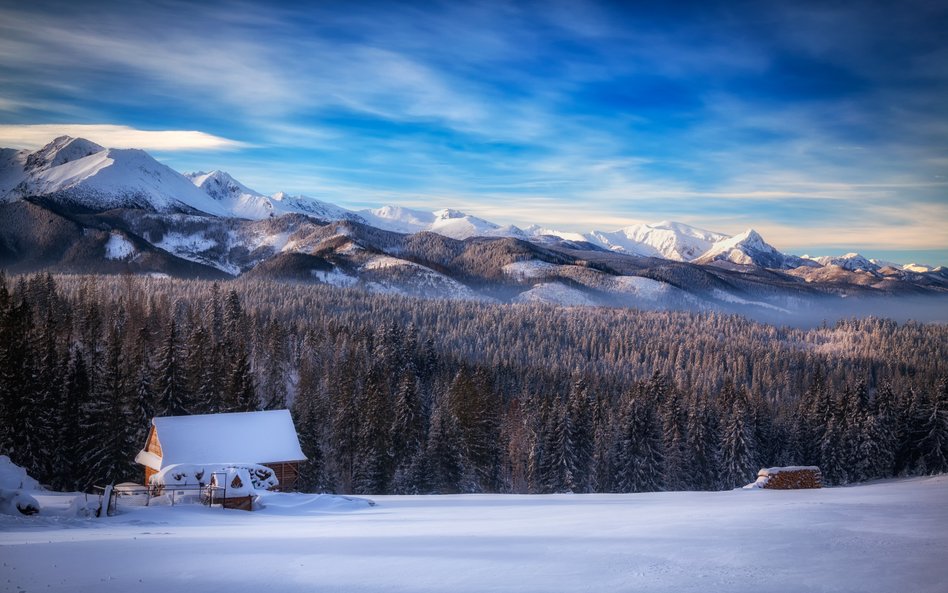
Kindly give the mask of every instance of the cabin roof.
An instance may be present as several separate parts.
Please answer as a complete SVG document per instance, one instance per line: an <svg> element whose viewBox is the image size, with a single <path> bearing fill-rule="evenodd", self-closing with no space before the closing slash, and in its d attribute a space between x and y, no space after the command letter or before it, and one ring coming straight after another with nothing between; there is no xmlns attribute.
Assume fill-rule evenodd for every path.
<svg viewBox="0 0 948 593"><path fill-rule="evenodd" d="M136 457L136 462L156 470L178 463L255 463L301 461L307 459L301 450L296 430L289 411L283 410L162 417L153 418L152 423L161 447L161 456L143 450Z"/></svg>

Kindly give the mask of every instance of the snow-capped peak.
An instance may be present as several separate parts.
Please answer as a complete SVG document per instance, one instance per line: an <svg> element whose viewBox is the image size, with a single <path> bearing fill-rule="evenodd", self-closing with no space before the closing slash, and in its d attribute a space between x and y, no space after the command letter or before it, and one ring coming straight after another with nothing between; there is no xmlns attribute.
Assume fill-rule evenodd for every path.
<svg viewBox="0 0 948 593"><path fill-rule="evenodd" d="M751 228L742 233L714 244L710 249L695 260L698 263L710 263L720 261L743 265L752 265L767 268L781 269L800 265L800 258L786 256L767 243L759 233Z"/></svg>
<svg viewBox="0 0 948 593"><path fill-rule="evenodd" d="M390 231L404 233L414 233L424 231L429 231L457 239L464 239L476 236L503 236L526 237L523 231L513 226L502 227L496 224L454 209L447 208L434 211L424 211L389 205L373 210L364 210L360 212L369 224Z"/></svg>
<svg viewBox="0 0 948 593"><path fill-rule="evenodd" d="M55 139L40 149L30 154L27 159L24 169L31 171L59 166L106 150L103 146L82 138L75 138L68 136L60 136Z"/></svg>
<svg viewBox="0 0 948 593"><path fill-rule="evenodd" d="M858 253L851 252L840 256L832 256L810 257L804 256L804 259L815 261L824 266L836 266L849 271L866 271L873 272L879 270L882 266L866 258Z"/></svg>
<svg viewBox="0 0 948 593"><path fill-rule="evenodd" d="M62 136L36 151L27 155L25 159L11 159L2 164L5 170L0 171L0 178L5 181L0 187L4 192L3 199L14 200L28 196L43 196L62 203L77 204L96 211L118 208L142 208L158 211L199 211L215 215L227 215L226 211L179 173L155 160L143 150L131 149L107 149L85 139ZM16 184L11 186L6 180L17 179Z"/></svg>
<svg viewBox="0 0 948 593"><path fill-rule="evenodd" d="M258 192L249 188L238 181L228 173L219 170L215 170L208 173L204 172L186 173L185 176L191 180L194 184L202 189L209 195L217 200L232 199L238 198L243 195L258 197L266 197Z"/></svg>
<svg viewBox="0 0 948 593"><path fill-rule="evenodd" d="M664 220L657 223L646 223L629 226L613 231L593 231L586 233L565 232L545 229L535 225L528 227L527 233L533 237L554 236L569 241L585 241L617 252L649 257L663 258L681 261L691 261L707 251L714 243L729 238L725 235L705 230L682 223Z"/></svg>
<svg viewBox="0 0 948 593"><path fill-rule="evenodd" d="M468 215L458 210L447 208L434 211L435 219L440 220L459 219L466 218Z"/></svg>

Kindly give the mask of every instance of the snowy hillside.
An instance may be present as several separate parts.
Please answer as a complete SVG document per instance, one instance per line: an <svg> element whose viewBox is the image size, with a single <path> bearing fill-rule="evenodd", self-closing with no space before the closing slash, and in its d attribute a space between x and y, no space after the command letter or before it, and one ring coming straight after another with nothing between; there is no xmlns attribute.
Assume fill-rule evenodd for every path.
<svg viewBox="0 0 948 593"><path fill-rule="evenodd" d="M784 491L673 492L617 495L540 495L376 496L374 508L338 497L272 494L263 510L251 512L196 506L120 507L121 514L103 519L69 519L55 514L30 517L0 516L1 581L9 591L63 590L77 592L258 591L276 588L280 591L410 591L416 593L507 591L604 592L637 591L680 593L752 590L756 592L829 591L840 593L943 593L948 574L945 552L948 547L948 475L818 490ZM49 494L39 501L56 502Z"/></svg>

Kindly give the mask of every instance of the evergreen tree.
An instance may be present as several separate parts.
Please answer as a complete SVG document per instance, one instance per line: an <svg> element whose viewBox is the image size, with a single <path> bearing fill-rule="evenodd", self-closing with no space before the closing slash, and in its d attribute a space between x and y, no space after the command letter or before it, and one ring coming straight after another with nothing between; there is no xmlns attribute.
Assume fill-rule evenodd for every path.
<svg viewBox="0 0 948 593"><path fill-rule="evenodd" d="M230 373L227 379L226 396L229 403L229 411L236 412L244 412L255 411L259 409L253 374L251 369L249 353L242 342L237 345Z"/></svg>
<svg viewBox="0 0 948 593"><path fill-rule="evenodd" d="M123 369L122 346L118 328L112 327L107 338L105 352L92 397L87 403L84 412L87 430L83 449L84 473L83 487L87 488L95 484L115 483L132 479L137 473L133 452L143 444L134 442L136 427L131 416L129 403L131 398Z"/></svg>
<svg viewBox="0 0 948 593"><path fill-rule="evenodd" d="M499 418L500 402L496 397L481 371L473 373L466 367L462 367L455 376L447 393L446 402L462 438L462 452L469 468L474 474L475 484L468 484L469 487L489 491L494 490L499 473L497 440L500 426Z"/></svg>
<svg viewBox="0 0 948 593"><path fill-rule="evenodd" d="M688 471L690 478L690 487L699 490L714 490L718 482L717 471L718 466L717 451L718 438L715 423L710 409L701 398L693 397L688 408L685 450L688 461Z"/></svg>
<svg viewBox="0 0 948 593"><path fill-rule="evenodd" d="M925 411L925 420L921 427L922 438L919 443L919 448L921 456L921 472L935 474L948 472L948 378L943 378L933 392L929 405Z"/></svg>
<svg viewBox="0 0 948 593"><path fill-rule="evenodd" d="M357 493L376 494L388 493L394 470L391 431L390 433L393 412L390 399L380 368L371 373L359 402L360 421L357 448L357 461L354 487Z"/></svg>
<svg viewBox="0 0 948 593"><path fill-rule="evenodd" d="M449 494L461 492L462 480L465 473L465 460L462 450L463 446L462 435L455 419L448 408L441 403L437 403L434 408L431 421L431 428L427 445L426 465L428 472L429 485L432 493L443 494Z"/></svg>
<svg viewBox="0 0 948 593"><path fill-rule="evenodd" d="M408 363L399 381L395 397L392 428L391 430L393 463L395 467L394 489L398 493L411 493L413 486L419 479L418 473L424 453L425 422L418 384L413 363Z"/></svg>
<svg viewBox="0 0 948 593"><path fill-rule="evenodd" d="M185 361L181 349L175 320L172 316L167 323L165 334L161 348L158 353L157 380L158 416L175 416L188 414L190 405L186 378Z"/></svg>
<svg viewBox="0 0 948 593"><path fill-rule="evenodd" d="M662 437L664 456L664 467L665 487L670 490L684 490L689 488L692 469L689 465L686 449L686 417L682 408L680 394L675 390L664 390L666 394L661 406Z"/></svg>
<svg viewBox="0 0 948 593"><path fill-rule="evenodd" d="M585 382L581 379L575 377L566 407L563 425L565 441L563 449L566 472L565 486L572 492L581 493L591 492L592 480L591 474L595 439L593 409Z"/></svg>
<svg viewBox="0 0 948 593"><path fill-rule="evenodd" d="M62 402L59 408L58 422L59 434L55 441L61 445L55 448L52 484L55 488L70 491L75 490L81 486L83 468L81 456L81 445L86 442L86 435L83 429L83 410L90 401L91 389L89 374L80 349L74 348L66 373Z"/></svg>
<svg viewBox="0 0 948 593"><path fill-rule="evenodd" d="M724 418L721 434L721 474L723 488L727 489L746 484L754 479L757 473L759 466L754 454L753 429L751 423L751 414L745 392L736 390L730 382L725 387L724 397L732 402L728 415Z"/></svg>
<svg viewBox="0 0 948 593"><path fill-rule="evenodd" d="M617 430L614 458L614 466L616 470L616 489L623 492L644 492L661 490L663 483L663 463L661 447L661 428L653 408L646 401L647 388L639 386L625 395Z"/></svg>

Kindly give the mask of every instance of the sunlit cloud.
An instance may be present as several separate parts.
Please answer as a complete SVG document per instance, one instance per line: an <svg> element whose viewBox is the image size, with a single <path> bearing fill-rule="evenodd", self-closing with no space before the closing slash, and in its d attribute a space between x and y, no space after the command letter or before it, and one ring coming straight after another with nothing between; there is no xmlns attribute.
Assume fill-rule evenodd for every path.
<svg viewBox="0 0 948 593"><path fill-rule="evenodd" d="M84 138L110 148L135 148L159 151L199 151L232 150L244 147L243 143L198 131L162 130L142 130L120 125L72 124L0 124L0 146L6 147L35 149L43 146L56 137L64 135Z"/></svg>

